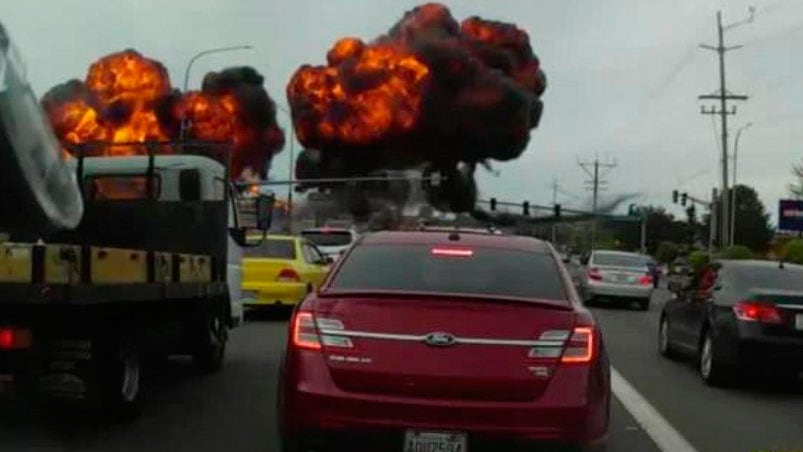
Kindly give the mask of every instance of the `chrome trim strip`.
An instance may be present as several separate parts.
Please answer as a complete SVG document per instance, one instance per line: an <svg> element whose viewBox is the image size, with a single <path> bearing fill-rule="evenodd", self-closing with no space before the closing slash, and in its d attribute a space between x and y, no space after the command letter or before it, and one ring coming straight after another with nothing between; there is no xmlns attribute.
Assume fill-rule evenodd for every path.
<svg viewBox="0 0 803 452"><path fill-rule="evenodd" d="M563 347L565 341L561 340L515 340L461 337L455 337L455 344L480 345L507 346L540 347ZM425 342L427 335L415 335L395 334L377 333L360 331L321 329L320 332L322 335L345 336L355 338L359 338L402 341L417 342Z"/></svg>
<svg viewBox="0 0 803 452"><path fill-rule="evenodd" d="M802 309L803 309L803 305L793 304L776 304L777 307L782 308Z"/></svg>

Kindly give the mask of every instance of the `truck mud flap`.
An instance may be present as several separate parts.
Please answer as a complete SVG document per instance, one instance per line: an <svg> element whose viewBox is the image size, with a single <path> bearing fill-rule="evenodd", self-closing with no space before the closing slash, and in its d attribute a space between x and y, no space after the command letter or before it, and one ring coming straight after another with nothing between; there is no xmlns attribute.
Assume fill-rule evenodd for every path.
<svg viewBox="0 0 803 452"><path fill-rule="evenodd" d="M37 381L37 385L40 396L47 398L77 400L85 400L89 398L89 381L93 372L93 355L92 342L87 339L58 339L50 342L43 365L44 367Z"/></svg>

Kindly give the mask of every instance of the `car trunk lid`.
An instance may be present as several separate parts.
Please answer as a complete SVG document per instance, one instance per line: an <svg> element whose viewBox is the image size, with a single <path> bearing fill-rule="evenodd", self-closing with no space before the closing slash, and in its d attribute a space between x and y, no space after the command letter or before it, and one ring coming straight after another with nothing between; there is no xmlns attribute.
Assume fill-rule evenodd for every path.
<svg viewBox="0 0 803 452"><path fill-rule="evenodd" d="M607 266L595 266L596 271L601 277L601 281L611 283L630 285L639 285L643 283L645 276L648 276L648 269L646 268Z"/></svg>
<svg viewBox="0 0 803 452"><path fill-rule="evenodd" d="M333 380L337 386L346 391L374 393L391 393L403 396L482 400L531 400L539 397L548 384L573 325L573 310L567 302L531 302L469 297L453 297L396 294L324 297L317 300L315 313L323 339L323 349ZM329 334L350 340L351 348L344 348L342 343L327 339Z"/></svg>

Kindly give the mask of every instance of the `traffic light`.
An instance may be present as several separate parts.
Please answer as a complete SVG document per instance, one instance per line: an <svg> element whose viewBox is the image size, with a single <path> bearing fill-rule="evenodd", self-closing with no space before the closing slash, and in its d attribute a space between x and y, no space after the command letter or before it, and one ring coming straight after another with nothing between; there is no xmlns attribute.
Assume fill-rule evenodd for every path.
<svg viewBox="0 0 803 452"><path fill-rule="evenodd" d="M554 215L556 219L560 219L561 215L561 204L555 204L554 207Z"/></svg>
<svg viewBox="0 0 803 452"><path fill-rule="evenodd" d="M687 202L688 194L684 192L682 195L681 200L681 204L682 206L686 206Z"/></svg>
<svg viewBox="0 0 803 452"><path fill-rule="evenodd" d="M677 204L678 202L679 193L678 190L673 190L672 195L672 197L673 203Z"/></svg>
<svg viewBox="0 0 803 452"><path fill-rule="evenodd" d="M524 201L523 204L523 215L525 216L529 216L530 214L530 204L528 201Z"/></svg>
<svg viewBox="0 0 803 452"><path fill-rule="evenodd" d="M497 207L497 202L496 198L490 198L489 205L490 203L490 209L491 211L495 211Z"/></svg>

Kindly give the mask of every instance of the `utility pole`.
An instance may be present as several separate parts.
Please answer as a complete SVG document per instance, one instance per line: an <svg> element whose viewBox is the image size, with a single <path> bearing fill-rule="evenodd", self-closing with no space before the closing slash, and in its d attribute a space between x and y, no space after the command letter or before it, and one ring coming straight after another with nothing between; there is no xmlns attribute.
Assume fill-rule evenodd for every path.
<svg viewBox="0 0 803 452"><path fill-rule="evenodd" d="M557 201L558 185L557 179L553 179L552 188L552 203L553 207L557 205ZM557 223L553 223L551 232L552 238L552 243L557 245Z"/></svg>
<svg viewBox="0 0 803 452"><path fill-rule="evenodd" d="M709 258L713 258L714 239L715 233L717 229L717 219L716 206L718 194L716 188L712 188L711 199L709 206L710 217L709 221L710 225L709 238Z"/></svg>
<svg viewBox="0 0 803 452"><path fill-rule="evenodd" d="M597 224L598 203L599 197L600 185L604 185L608 182L600 179L616 166L616 162L600 162L598 156L591 162L583 162L578 160L578 165L587 173L591 180L585 182L591 184L592 196L592 209L593 217L592 222L591 245L592 251L596 246ZM606 171L600 176L600 168Z"/></svg>
<svg viewBox="0 0 803 452"><path fill-rule="evenodd" d="M717 11L717 18L718 46L703 44L699 47L709 50L716 51L719 57L719 77L720 87L717 93L697 96L699 100L719 100L719 110L714 106L707 108L701 105L701 114L708 115L720 115L721 121L721 137L722 155L721 159L722 171L720 189L722 196L721 218L728 219L728 201L730 193L728 189L728 115L736 115L736 107L732 106L729 111L728 106L728 100L746 101L749 96L732 94L726 88L726 74L725 55L728 51L742 48L741 45L726 47L724 43L724 32L737 26L753 22L755 11L751 6L750 16L747 20L724 26L722 22L722 11ZM721 221L720 245L726 245L729 237L727 221Z"/></svg>
<svg viewBox="0 0 803 452"><path fill-rule="evenodd" d="M640 246L640 250L642 254L647 255L647 223L648 217L642 208L642 212L640 212L641 218L641 229Z"/></svg>

